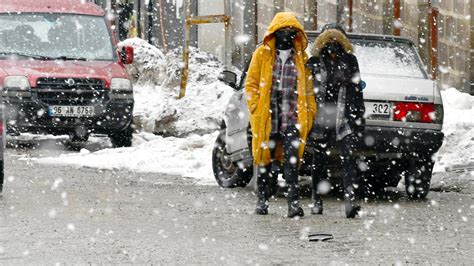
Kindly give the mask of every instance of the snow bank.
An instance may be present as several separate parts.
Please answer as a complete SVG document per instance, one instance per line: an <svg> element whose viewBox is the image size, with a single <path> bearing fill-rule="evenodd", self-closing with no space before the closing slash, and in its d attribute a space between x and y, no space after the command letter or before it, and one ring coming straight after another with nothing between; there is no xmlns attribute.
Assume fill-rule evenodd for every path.
<svg viewBox="0 0 474 266"><path fill-rule="evenodd" d="M119 43L119 47L127 45L134 47L134 62L130 65L126 66L127 71L131 77L133 82L135 85L154 84L161 84L166 83L167 79L165 55L157 48L149 44L144 40L139 38L131 38Z"/></svg>
<svg viewBox="0 0 474 266"><path fill-rule="evenodd" d="M454 88L451 88L442 92L444 108L444 119L443 130L445 137L443 145L435 157L436 162L435 171L440 172L447 170L454 166L474 162L474 96L470 96L469 94L460 92Z"/></svg>
<svg viewBox="0 0 474 266"><path fill-rule="evenodd" d="M451 88L446 90L442 91L443 102L444 106L444 119L443 130L445 137L443 145L435 156L435 163L434 172L439 174L434 174L432 185L435 188L449 188L453 186L460 188L473 185L474 175L472 171L474 167L474 97L466 93L462 93L454 88ZM454 178L455 175L444 174L447 171L466 171L460 176L463 178ZM462 170L470 168L472 170Z"/></svg>
<svg viewBox="0 0 474 266"><path fill-rule="evenodd" d="M59 165L69 165L107 170L126 170L136 172L150 172L189 177L195 178L201 184L214 184L215 182L212 172L211 156L214 142L219 132L203 135L191 135L186 138L165 137L143 132L134 136L134 146L130 148L109 148L94 152L83 149L78 153L63 154L58 157L40 158L32 159L37 162L46 164Z"/></svg>
<svg viewBox="0 0 474 266"><path fill-rule="evenodd" d="M191 134L206 134L211 133L218 129L220 124L225 107L234 90L216 79L225 67L213 56L191 47L189 61L189 77L186 95L183 99L177 100L181 75L182 59L182 50L173 50L165 55L157 48L138 38L125 40L121 45L130 45L134 47L135 55L135 63L127 68L129 74L135 77L134 91L135 95L134 124L139 128L147 132L170 136L185 136Z"/></svg>

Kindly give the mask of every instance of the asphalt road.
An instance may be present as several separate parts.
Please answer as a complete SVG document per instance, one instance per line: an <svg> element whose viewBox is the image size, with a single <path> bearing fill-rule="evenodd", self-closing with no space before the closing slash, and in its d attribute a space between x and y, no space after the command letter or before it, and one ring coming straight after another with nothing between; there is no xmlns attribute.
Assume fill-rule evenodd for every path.
<svg viewBox="0 0 474 266"><path fill-rule="evenodd" d="M26 158L30 156L49 155L69 152L55 139L8 148L6 156L6 179L5 190L0 201L0 264L104 263L169 264L290 264L328 263L387 264L425 263L444 264L471 264L474 260L474 194L464 192L430 192L427 201L409 202L403 193L399 193L391 200L372 200L363 204L364 213L360 219L344 219L343 204L334 197L325 198L325 215L311 216L306 205L306 216L299 220L286 219L286 200L280 197L270 203L270 215L258 216L253 214L256 197L251 188L233 189L222 189L216 186L199 186L192 179L158 174L139 174L122 171L118 172L59 166L55 167L40 165ZM332 233L334 240L326 242L309 242L306 237L309 233ZM302 202L308 206L309 198Z"/></svg>

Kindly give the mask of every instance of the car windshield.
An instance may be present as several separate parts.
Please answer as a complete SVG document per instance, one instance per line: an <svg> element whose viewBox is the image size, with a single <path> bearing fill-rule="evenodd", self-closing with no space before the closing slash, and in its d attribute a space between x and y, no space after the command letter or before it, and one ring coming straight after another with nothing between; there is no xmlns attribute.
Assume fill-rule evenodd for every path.
<svg viewBox="0 0 474 266"><path fill-rule="evenodd" d="M76 59L85 60L114 60L115 56L111 38L104 18L102 17L71 14L59 14L33 13L24 14L11 13L7 14L0 14L0 58L11 55L15 56L48 59L57 59L72 60Z"/></svg>
<svg viewBox="0 0 474 266"><path fill-rule="evenodd" d="M364 74L389 75L401 76L419 78L426 78L422 70L414 48L409 43L395 42L379 42L357 41L353 41L355 48L355 54L358 60L361 73Z"/></svg>

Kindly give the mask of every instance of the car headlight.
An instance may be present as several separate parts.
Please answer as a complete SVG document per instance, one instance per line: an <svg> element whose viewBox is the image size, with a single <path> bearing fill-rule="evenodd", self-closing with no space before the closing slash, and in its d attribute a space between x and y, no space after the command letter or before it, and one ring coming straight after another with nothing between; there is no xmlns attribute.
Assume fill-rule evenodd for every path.
<svg viewBox="0 0 474 266"><path fill-rule="evenodd" d="M4 80L4 89L7 90L30 90L30 84L28 78L24 76L7 76Z"/></svg>
<svg viewBox="0 0 474 266"><path fill-rule="evenodd" d="M111 90L113 91L117 91L121 92L126 91L132 91L133 89L132 85L130 81L130 80L123 78L112 78L111 83Z"/></svg>

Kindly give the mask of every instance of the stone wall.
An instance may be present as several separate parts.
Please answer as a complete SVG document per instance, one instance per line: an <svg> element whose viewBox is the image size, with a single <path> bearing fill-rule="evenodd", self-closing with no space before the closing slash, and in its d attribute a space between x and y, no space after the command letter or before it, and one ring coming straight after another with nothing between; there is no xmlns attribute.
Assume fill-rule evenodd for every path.
<svg viewBox="0 0 474 266"><path fill-rule="evenodd" d="M471 29L472 21L472 13L473 5L470 0L458 0L448 1L444 0L439 2L437 6L439 10L439 43L438 50L440 70L439 81L445 86L452 86L467 92L470 92L469 82L474 76L472 75L471 62L473 62L471 50L473 46L473 34Z"/></svg>

